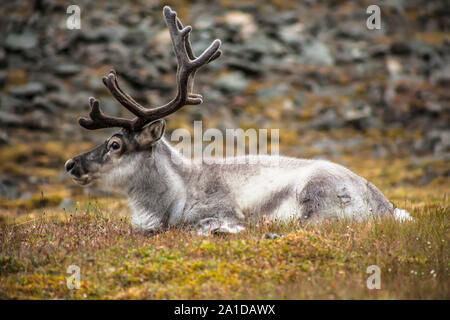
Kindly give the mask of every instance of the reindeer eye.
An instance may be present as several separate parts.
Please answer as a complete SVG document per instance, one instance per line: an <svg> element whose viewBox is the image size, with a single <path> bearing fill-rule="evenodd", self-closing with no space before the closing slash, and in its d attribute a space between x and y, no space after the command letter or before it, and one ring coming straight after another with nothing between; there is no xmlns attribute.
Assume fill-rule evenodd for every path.
<svg viewBox="0 0 450 320"><path fill-rule="evenodd" d="M118 150L120 148L120 144L119 143L114 141L115 142L113 142L110 144L110 148L114 150Z"/></svg>

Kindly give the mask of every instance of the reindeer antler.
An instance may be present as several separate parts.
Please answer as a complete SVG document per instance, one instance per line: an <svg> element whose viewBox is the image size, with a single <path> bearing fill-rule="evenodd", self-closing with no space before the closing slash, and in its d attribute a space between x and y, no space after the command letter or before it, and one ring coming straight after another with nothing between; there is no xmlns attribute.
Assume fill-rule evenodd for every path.
<svg viewBox="0 0 450 320"><path fill-rule="evenodd" d="M121 127L131 130L139 130L148 123L155 120L160 119L177 111L185 105L197 105L202 103L202 96L192 92L193 88L195 74L198 69L219 57L222 53L219 49L221 42L217 39L197 58L193 52L189 38L189 34L192 29L190 26L184 27L174 11L166 5L163 10L166 23L169 29L174 51L178 62L177 73L177 93L175 97L165 105L150 109L144 107L138 103L130 96L121 89L117 81L117 74L113 69L102 79L104 84L119 103L136 116L134 119L127 119L108 116L103 113L100 109L98 101L94 98L90 98L89 102L91 107L90 118L79 118L79 124L87 129L93 130L102 128L117 127Z"/></svg>

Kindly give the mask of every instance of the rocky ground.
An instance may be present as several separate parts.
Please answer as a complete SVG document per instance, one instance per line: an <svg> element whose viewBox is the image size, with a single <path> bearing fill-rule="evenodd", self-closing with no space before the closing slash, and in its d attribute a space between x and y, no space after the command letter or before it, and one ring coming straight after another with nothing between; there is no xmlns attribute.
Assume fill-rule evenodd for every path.
<svg viewBox="0 0 450 320"><path fill-rule="evenodd" d="M192 128L192 120L203 120L203 128L280 128L281 152L286 155L331 159L349 165L362 159L403 160L420 172L414 179L401 182L425 187L437 179L442 190L448 190L450 143L449 115L450 105L450 17L446 1L398 1L393 4L380 2L382 30L367 30L365 9L374 1L275 1L263 2L223 0L218 2L202 1L194 3L168 1L184 22L193 26L192 41L197 52L204 49L215 37L222 40L223 56L201 72L197 79L196 90L204 95L204 105L187 108L168 118L168 131L181 127ZM81 12L81 30L68 30L66 26L68 1L9 1L0 7L0 134L0 195L4 208L35 206L47 194L49 203L71 202L80 189L74 188L63 172L63 164L66 159L104 139L109 131L89 132L76 125L77 116L88 113L88 96L100 98L102 109L112 115L125 114L122 107L110 96L100 78L113 67L117 70L123 87L142 104L151 106L160 105L173 96L176 63L162 15L163 2L155 1L114 2L110 1L79 1Z"/></svg>

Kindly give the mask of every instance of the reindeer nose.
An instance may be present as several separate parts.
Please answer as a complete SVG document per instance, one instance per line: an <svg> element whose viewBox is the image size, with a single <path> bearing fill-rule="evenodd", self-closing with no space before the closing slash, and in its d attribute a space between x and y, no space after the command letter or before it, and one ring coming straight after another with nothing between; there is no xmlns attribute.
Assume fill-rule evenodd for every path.
<svg viewBox="0 0 450 320"><path fill-rule="evenodd" d="M69 172L70 172L73 167L74 167L75 163L76 162L72 159L69 159L65 164L66 171Z"/></svg>

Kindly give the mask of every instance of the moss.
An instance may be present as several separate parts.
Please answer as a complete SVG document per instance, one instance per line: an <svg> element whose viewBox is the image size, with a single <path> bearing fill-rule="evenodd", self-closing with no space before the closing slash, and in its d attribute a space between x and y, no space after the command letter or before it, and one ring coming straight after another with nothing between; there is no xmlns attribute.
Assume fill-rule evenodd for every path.
<svg viewBox="0 0 450 320"><path fill-rule="evenodd" d="M416 32L415 34L415 38L432 45L441 44L445 41L449 39L449 37L448 33L444 32Z"/></svg>
<svg viewBox="0 0 450 320"><path fill-rule="evenodd" d="M23 199L10 200L0 199L0 208L10 209L17 208L21 209L30 210L46 207L53 207L59 205L63 199L61 195L57 194L41 195L43 194L34 194L30 199L22 200Z"/></svg>
<svg viewBox="0 0 450 320"><path fill-rule="evenodd" d="M0 269L2 274L5 273L15 273L21 271L23 271L25 268L23 263L15 257L13 256L0 256Z"/></svg>
<svg viewBox="0 0 450 320"><path fill-rule="evenodd" d="M7 84L8 86L17 85L23 85L27 83L28 81L28 74L26 70L22 69L10 69L9 71L8 69L7 80Z"/></svg>
<svg viewBox="0 0 450 320"><path fill-rule="evenodd" d="M26 161L29 157L31 153L31 148L24 144L19 144L9 147L2 147L0 150L0 163L4 163L11 162L20 163Z"/></svg>
<svg viewBox="0 0 450 320"><path fill-rule="evenodd" d="M62 198L60 195L56 194L57 195L46 195L36 196L36 195L30 199L31 204L33 209L34 208L38 208L55 206L60 204L62 200Z"/></svg>

